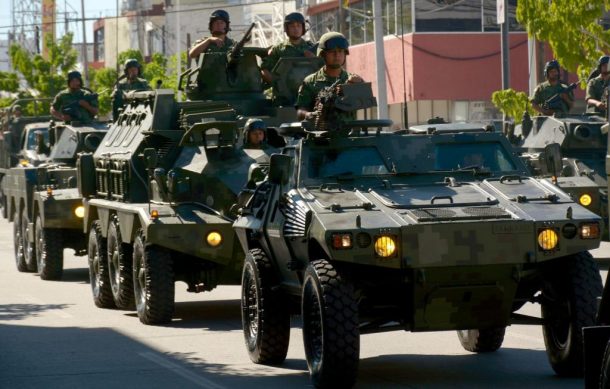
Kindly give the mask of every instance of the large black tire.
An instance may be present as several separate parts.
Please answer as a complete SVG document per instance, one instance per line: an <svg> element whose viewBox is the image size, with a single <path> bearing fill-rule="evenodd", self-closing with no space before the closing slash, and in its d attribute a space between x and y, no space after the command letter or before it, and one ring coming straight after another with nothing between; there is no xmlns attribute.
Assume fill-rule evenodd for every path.
<svg viewBox="0 0 610 389"><path fill-rule="evenodd" d="M89 274L93 297L95 305L101 308L115 308L115 306L110 285L108 270L107 255L106 239L103 238L99 221L94 221L89 234L88 247L88 252Z"/></svg>
<svg viewBox="0 0 610 389"><path fill-rule="evenodd" d="M279 291L272 290L274 278L272 266L266 254L261 249L254 249L247 252L242 275L242 295L241 299L242 317L242 325L247 349L251 360L256 363L265 364L278 364L284 362L288 350L290 335L290 313L286 304Z"/></svg>
<svg viewBox="0 0 610 389"><path fill-rule="evenodd" d="M346 280L341 277L332 264L322 259L311 262L308 266L305 273L302 291L302 300L303 336L306 358L311 378L315 387L322 388L353 387L358 373L359 355L359 331L358 308L354 293L353 286Z"/></svg>
<svg viewBox="0 0 610 389"><path fill-rule="evenodd" d="M113 298L117 308L124 309L135 309L133 284L132 257L132 245L122 243L121 234L116 216L110 223L107 236L108 261L109 277Z"/></svg>
<svg viewBox="0 0 610 389"><path fill-rule="evenodd" d="M28 270L25 260L22 236L21 220L17 209L15 209L13 216L13 229L14 251L15 259L17 268L19 272L27 272Z"/></svg>
<svg viewBox="0 0 610 389"><path fill-rule="evenodd" d="M503 342L505 334L505 327L498 328L484 329L457 330L458 337L463 348L467 351L479 353L493 352L499 349Z"/></svg>
<svg viewBox="0 0 610 389"><path fill-rule="evenodd" d="M599 382L599 389L610 389L610 340L606 346L602 362L601 367Z"/></svg>
<svg viewBox="0 0 610 389"><path fill-rule="evenodd" d="M583 377L583 349L582 328L594 325L597 309L597 299L602 293L602 282L598 267L596 263L588 252L584 252L565 258L564 262L554 264L553 271L546 281L542 291L542 304L543 332L548 358L553 369L559 376L578 377Z"/></svg>
<svg viewBox="0 0 610 389"><path fill-rule="evenodd" d="M35 253L35 245L33 241L30 241L30 222L29 217L27 213L27 209L25 207L22 211L21 224L23 248L24 259L29 272L37 272L37 263Z"/></svg>
<svg viewBox="0 0 610 389"><path fill-rule="evenodd" d="M40 216L37 216L35 223L35 240L36 258L39 275L44 280L61 280L63 272L63 250L61 230L55 229L43 228Z"/></svg>
<svg viewBox="0 0 610 389"><path fill-rule="evenodd" d="M134 294L137 313L141 322L145 324L161 324L171 322L174 310L175 284L172 259L168 250L154 245L146 245L143 233L139 231L134 242L133 251L133 272Z"/></svg>

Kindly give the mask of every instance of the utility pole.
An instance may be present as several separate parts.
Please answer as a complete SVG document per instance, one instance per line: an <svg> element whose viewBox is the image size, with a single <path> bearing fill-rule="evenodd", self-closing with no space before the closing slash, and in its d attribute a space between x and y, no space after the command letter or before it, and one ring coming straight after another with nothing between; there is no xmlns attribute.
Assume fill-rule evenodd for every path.
<svg viewBox="0 0 610 389"><path fill-rule="evenodd" d="M510 78L509 37L508 10L509 2L504 0L497 0L498 23L501 25L501 49L502 71L502 89L505 90L510 88Z"/></svg>
<svg viewBox="0 0 610 389"><path fill-rule="evenodd" d="M176 47L177 69L177 84L179 87L180 75L182 72L181 56L180 33L180 0L176 0L176 13L175 11L176 19ZM182 101L182 95L180 90L178 90L176 96L178 102Z"/></svg>
<svg viewBox="0 0 610 389"><path fill-rule="evenodd" d="M84 0L81 0L82 26L83 37L82 48L83 67L84 73L84 78L85 86L87 87L89 86L88 67L87 49L86 28L85 17Z"/></svg>
<svg viewBox="0 0 610 389"><path fill-rule="evenodd" d="M374 26L376 62L377 97L377 118L379 119L388 117L387 95L385 73L385 58L384 45L383 30L382 9L381 0L373 0Z"/></svg>

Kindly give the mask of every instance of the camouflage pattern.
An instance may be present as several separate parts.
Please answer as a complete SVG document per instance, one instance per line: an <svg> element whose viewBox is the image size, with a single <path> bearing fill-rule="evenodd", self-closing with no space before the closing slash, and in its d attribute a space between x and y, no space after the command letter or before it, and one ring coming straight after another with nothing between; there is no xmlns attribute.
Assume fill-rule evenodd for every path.
<svg viewBox="0 0 610 389"><path fill-rule="evenodd" d="M225 37L223 46L220 47L213 43L209 45L205 52L206 53L227 53L234 46L236 42L232 39L228 37ZM197 40L196 40L192 47L196 46L208 38L202 38Z"/></svg>
<svg viewBox="0 0 610 389"><path fill-rule="evenodd" d="M149 90L151 89L146 79L138 77L133 81L126 79L121 80L117 83L114 94L119 92L138 91Z"/></svg>
<svg viewBox="0 0 610 389"><path fill-rule="evenodd" d="M600 76L592 79L588 82L586 93L585 101L591 98L600 101L604 101L604 94L610 80L605 80ZM599 108L593 105L587 105L587 113L596 113L605 117L606 111Z"/></svg>
<svg viewBox="0 0 610 389"><path fill-rule="evenodd" d="M313 52L315 46L313 42L301 39L299 43L295 45L290 42L290 40L285 40L285 41L273 46L270 50L267 57L263 58L261 66L261 69L272 71L280 59L286 57L305 57L305 51Z"/></svg>
<svg viewBox="0 0 610 389"><path fill-rule="evenodd" d="M541 106L550 98L559 93L562 93L565 88L567 88L567 85L560 83L555 85L551 85L547 80L537 86L534 91L533 97L531 99L532 102L537 104ZM565 101L561 101L561 109L555 111L565 115L569 112L569 108ZM569 92L568 94L572 100L574 99L573 92Z"/></svg>
<svg viewBox="0 0 610 389"><path fill-rule="evenodd" d="M73 92L68 88L66 88L58 93L55 97L52 103L52 106L56 111L60 112L69 106L73 107L78 113L79 121L83 123L90 123L94 117L85 109L77 104L81 100L87 99L93 107L98 107L97 100L91 98L93 93L83 88Z"/></svg>
<svg viewBox="0 0 610 389"><path fill-rule="evenodd" d="M323 68L306 77L303 82L299 90L296 105L297 107L302 108L308 111L313 111L315 104L317 95L321 90L334 84L338 81L337 85L344 84L346 83L351 74L344 70L342 70L339 77L331 77L326 74Z"/></svg>

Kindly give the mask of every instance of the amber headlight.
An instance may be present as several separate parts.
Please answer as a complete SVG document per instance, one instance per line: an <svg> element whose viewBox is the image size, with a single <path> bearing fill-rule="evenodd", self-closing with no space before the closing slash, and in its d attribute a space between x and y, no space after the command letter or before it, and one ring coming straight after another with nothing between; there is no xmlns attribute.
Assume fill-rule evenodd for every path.
<svg viewBox="0 0 610 389"><path fill-rule="evenodd" d="M580 227L580 235L582 239L595 239L599 238L600 234L599 224L597 223L589 223L585 224L581 224Z"/></svg>
<svg viewBox="0 0 610 389"><path fill-rule="evenodd" d="M550 229L544 229L539 231L538 238L538 244L543 250L547 251L555 249L558 243L558 235L554 230Z"/></svg>
<svg viewBox="0 0 610 389"><path fill-rule="evenodd" d="M85 213L84 207L81 205L82 206L77 206L74 210L74 212L75 216L79 218L83 218Z"/></svg>
<svg viewBox="0 0 610 389"><path fill-rule="evenodd" d="M376 254L380 257L386 258L393 256L396 252L397 247L394 238L389 236L380 236L376 238L374 246Z"/></svg>
<svg viewBox="0 0 610 389"><path fill-rule="evenodd" d="M220 233L214 231L209 233L208 234L206 238L207 243L212 247L216 247L220 245L222 242L222 237Z"/></svg>
<svg viewBox="0 0 610 389"><path fill-rule="evenodd" d="M592 203L592 199L590 195L588 194L584 194L579 197L579 203L584 206L588 206Z"/></svg>

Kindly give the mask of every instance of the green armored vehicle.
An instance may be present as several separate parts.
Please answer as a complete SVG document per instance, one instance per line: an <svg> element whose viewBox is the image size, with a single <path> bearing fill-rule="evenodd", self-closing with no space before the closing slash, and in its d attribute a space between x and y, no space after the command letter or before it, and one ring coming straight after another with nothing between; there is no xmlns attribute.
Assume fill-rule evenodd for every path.
<svg viewBox="0 0 610 389"><path fill-rule="evenodd" d="M86 252L85 236L82 232L82 221L83 213L82 198L78 193L76 179L76 162L78 152L93 152L107 131L106 124L98 123L88 125L62 124L53 123L49 131L50 146L46 144L45 138L40 133L35 139L37 151L41 154L48 154L48 161L37 165L23 164L8 170L2 183L9 219L13 223L14 247L18 271L38 271L42 279L56 280L61 278L63 270L63 248L73 248L78 256Z"/></svg>
<svg viewBox="0 0 610 389"><path fill-rule="evenodd" d="M348 387L354 384L358 370L360 334L393 330L422 331L456 330L463 348L473 352L493 352L501 346L508 324L542 324L549 360L558 375L582 375L581 328L594 322L596 302L602 288L598 267L587 250L599 247L602 218L577 204L549 180L533 178L506 138L500 133L447 124L441 131L429 125L412 129L411 134L385 132L386 121L333 122L332 115L317 114L318 125L308 128L298 124L282 127L282 134L293 138L280 154L271 155L268 178L257 186L249 202L242 207L233 227L246 254L242 277L242 321L248 355L256 363L278 364L285 360L289 339L291 314L301 312L306 357L312 381L316 387ZM359 108L364 90L343 85L343 98L336 97L330 106ZM536 302L542 305L542 319L515 313L527 302Z"/></svg>
<svg viewBox="0 0 610 389"><path fill-rule="evenodd" d="M591 114L569 115L563 117L547 116L539 116L530 118L526 114L522 125L517 127L514 134L510 137L535 176L556 177L557 185L577 202L583 206L601 216L605 222L607 236L608 218L608 193L605 160L607 145L607 134L602 131L602 127L608 122L605 118ZM544 148L548 145L554 143L559 145L563 163L559 171L548 171L545 166Z"/></svg>
<svg viewBox="0 0 610 389"><path fill-rule="evenodd" d="M88 250L92 291L95 304L100 307L130 309L135 305L139 319L147 325L171 321L174 309L175 281L185 282L190 292L210 291L220 284L239 284L243 254L231 227L234 217L233 204L239 202L238 195L248 182L252 187L259 176L264 177L270 152L286 143L272 128L266 128L267 146L260 149L246 149L241 129L249 117L263 118L269 126L296 119L294 107L277 107L264 95L256 56L266 51L256 48L242 48L236 53L206 53L201 56L198 65L182 74L180 84L185 81L188 101L178 102L172 91L160 90L127 94L125 107L95 154L81 157L79 183L85 206L84 229L89 232Z"/></svg>

